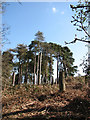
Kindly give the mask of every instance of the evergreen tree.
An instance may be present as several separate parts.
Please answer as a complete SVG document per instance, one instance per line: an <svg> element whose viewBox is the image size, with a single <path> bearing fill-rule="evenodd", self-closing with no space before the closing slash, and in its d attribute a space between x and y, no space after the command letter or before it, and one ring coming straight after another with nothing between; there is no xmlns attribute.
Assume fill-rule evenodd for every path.
<svg viewBox="0 0 90 120"><path fill-rule="evenodd" d="M19 74L18 79L18 84L21 84L22 82L23 68L23 66L25 62L25 57L27 53L27 50L26 45L22 44L18 44L18 46L14 49L10 49L10 51L12 51L14 55L15 57L16 55L16 57L17 62L13 65L18 68L18 76Z"/></svg>
<svg viewBox="0 0 90 120"><path fill-rule="evenodd" d="M11 75L13 67L13 54L10 53L9 50L2 53L2 80L3 86L10 85L11 83Z"/></svg>
<svg viewBox="0 0 90 120"><path fill-rule="evenodd" d="M44 41L43 33L39 31L34 35L36 36L35 40L38 41L38 56L37 69L37 84L38 84L42 83L40 82L41 80L41 67L42 53L42 46L41 48L42 41ZM40 65L39 63L40 61Z"/></svg>

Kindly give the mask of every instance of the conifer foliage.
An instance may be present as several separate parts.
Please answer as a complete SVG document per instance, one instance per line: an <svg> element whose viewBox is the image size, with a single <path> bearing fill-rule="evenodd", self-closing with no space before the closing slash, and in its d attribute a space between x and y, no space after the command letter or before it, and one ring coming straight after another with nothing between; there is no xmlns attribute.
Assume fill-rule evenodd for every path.
<svg viewBox="0 0 90 120"><path fill-rule="evenodd" d="M13 87L16 84L28 83L32 85L38 84L36 85L43 84L51 84L51 86L54 82L57 83L61 83L59 82L58 82L60 77L60 69L65 75L65 77L71 75L73 76L76 71L76 66L73 66L74 58L73 59L73 54L68 47L62 47L62 46L55 43L51 43L44 42L44 38L45 39L42 32L38 31L35 35L35 39L28 45L20 44L14 49L9 49L9 51L7 51L3 52L2 59L3 57L3 62L2 66L3 70L3 78L8 80L12 78ZM57 78L55 82L53 75L54 75L54 68L53 66L55 58L57 61ZM6 70L5 68L6 66Z"/></svg>

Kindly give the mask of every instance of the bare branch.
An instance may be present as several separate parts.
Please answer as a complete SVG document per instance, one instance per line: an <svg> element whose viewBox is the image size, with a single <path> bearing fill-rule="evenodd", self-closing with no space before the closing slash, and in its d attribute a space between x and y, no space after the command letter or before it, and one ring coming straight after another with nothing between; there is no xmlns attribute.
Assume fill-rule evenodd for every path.
<svg viewBox="0 0 90 120"><path fill-rule="evenodd" d="M90 43L90 41L83 40L78 38L75 38L73 41L69 42L69 43L65 41L65 45L66 44L76 43L76 41L80 41L88 43Z"/></svg>
<svg viewBox="0 0 90 120"><path fill-rule="evenodd" d="M89 35L88 33L85 29L82 23L82 26L81 26L84 31L88 36L89 37L90 37L90 33Z"/></svg>
<svg viewBox="0 0 90 120"><path fill-rule="evenodd" d="M83 8L87 7L85 8L89 7L90 9L90 6L86 5L87 6L81 5L83 6L76 6L76 7L72 5L69 6L73 9L79 8Z"/></svg>

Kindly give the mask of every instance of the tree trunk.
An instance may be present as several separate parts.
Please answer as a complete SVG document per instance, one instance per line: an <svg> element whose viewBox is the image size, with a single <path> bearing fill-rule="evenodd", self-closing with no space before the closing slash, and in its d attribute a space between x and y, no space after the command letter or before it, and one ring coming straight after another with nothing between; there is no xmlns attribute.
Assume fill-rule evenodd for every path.
<svg viewBox="0 0 90 120"><path fill-rule="evenodd" d="M57 77L56 84L58 84L58 64L59 60L58 62L58 56L57 58Z"/></svg>
<svg viewBox="0 0 90 120"><path fill-rule="evenodd" d="M36 51L35 54L35 58L34 69L34 75L33 86L35 83L35 78L36 66Z"/></svg>
<svg viewBox="0 0 90 120"><path fill-rule="evenodd" d="M43 74L42 77L42 84L44 84L45 74Z"/></svg>
<svg viewBox="0 0 90 120"><path fill-rule="evenodd" d="M19 85L21 80L20 77L20 63L19 66L18 72L19 74L18 79L18 83Z"/></svg>
<svg viewBox="0 0 90 120"><path fill-rule="evenodd" d="M22 65L21 63L20 74L20 78L21 80L20 85L22 82Z"/></svg>
<svg viewBox="0 0 90 120"><path fill-rule="evenodd" d="M53 75L51 78L51 85L53 85L54 81Z"/></svg>
<svg viewBox="0 0 90 120"><path fill-rule="evenodd" d="M19 67L19 76L18 83L21 84L22 82L22 64L20 64Z"/></svg>
<svg viewBox="0 0 90 120"><path fill-rule="evenodd" d="M26 67L25 78L24 83L27 83L28 75L27 77L28 70L28 66L26 62Z"/></svg>
<svg viewBox="0 0 90 120"><path fill-rule="evenodd" d="M41 69L42 57L42 53L41 51L40 58L40 69L39 80L39 84L41 84Z"/></svg>
<svg viewBox="0 0 90 120"><path fill-rule="evenodd" d="M12 81L13 82L13 86L15 86L15 72L13 72Z"/></svg>
<svg viewBox="0 0 90 120"><path fill-rule="evenodd" d="M38 52L38 57L37 68L37 84L39 85L38 72L39 74L39 54Z"/></svg>
<svg viewBox="0 0 90 120"><path fill-rule="evenodd" d="M64 75L63 71L60 71L59 74L59 91L61 92L65 91L65 85L64 76L62 75Z"/></svg>
<svg viewBox="0 0 90 120"><path fill-rule="evenodd" d="M46 83L48 83L48 60L46 63L46 73L45 71L46 74L45 75Z"/></svg>
<svg viewBox="0 0 90 120"><path fill-rule="evenodd" d="M52 84L52 55L50 53L50 59L51 57L50 64L50 84Z"/></svg>

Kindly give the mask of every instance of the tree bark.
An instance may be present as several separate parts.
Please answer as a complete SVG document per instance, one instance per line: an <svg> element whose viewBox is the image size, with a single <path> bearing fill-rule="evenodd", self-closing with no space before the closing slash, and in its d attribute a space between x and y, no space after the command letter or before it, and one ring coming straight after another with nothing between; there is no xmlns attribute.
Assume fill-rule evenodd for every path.
<svg viewBox="0 0 90 120"><path fill-rule="evenodd" d="M33 86L35 83L35 78L36 66L36 51L35 54L35 58L34 69L34 75Z"/></svg>
<svg viewBox="0 0 90 120"><path fill-rule="evenodd" d="M52 55L50 53L50 59L51 57L50 64L50 84L52 85L53 84L52 79Z"/></svg>
<svg viewBox="0 0 90 120"><path fill-rule="evenodd" d="M26 67L25 78L24 83L27 83L28 75L27 77L28 70L28 66L26 62Z"/></svg>
<svg viewBox="0 0 90 120"><path fill-rule="evenodd" d="M61 92L65 91L65 83L63 73L64 75L63 71L60 71L59 74L59 91Z"/></svg>
<svg viewBox="0 0 90 120"><path fill-rule="evenodd" d="M20 77L20 63L19 65L19 69L18 70L19 74L18 79L18 83L19 85L21 80Z"/></svg>
<svg viewBox="0 0 90 120"><path fill-rule="evenodd" d="M42 57L42 53L41 51L40 58L40 69L39 80L39 84L41 84L41 69Z"/></svg>
<svg viewBox="0 0 90 120"><path fill-rule="evenodd" d="M48 83L48 60L46 63L46 74L45 75L46 83Z"/></svg>
<svg viewBox="0 0 90 120"><path fill-rule="evenodd" d="M57 77L56 84L58 84L58 56L57 59Z"/></svg>
<svg viewBox="0 0 90 120"><path fill-rule="evenodd" d="M38 52L38 57L37 68L37 84L39 85L38 72L39 74L39 54Z"/></svg>
<svg viewBox="0 0 90 120"><path fill-rule="evenodd" d="M13 82L13 86L15 86L15 72L13 72L12 81Z"/></svg>
<svg viewBox="0 0 90 120"><path fill-rule="evenodd" d="M21 63L20 74L20 78L21 80L20 85L22 82L22 65Z"/></svg>
<svg viewBox="0 0 90 120"><path fill-rule="evenodd" d="M21 84L22 82L22 64L20 64L19 67L19 75L18 84Z"/></svg>

